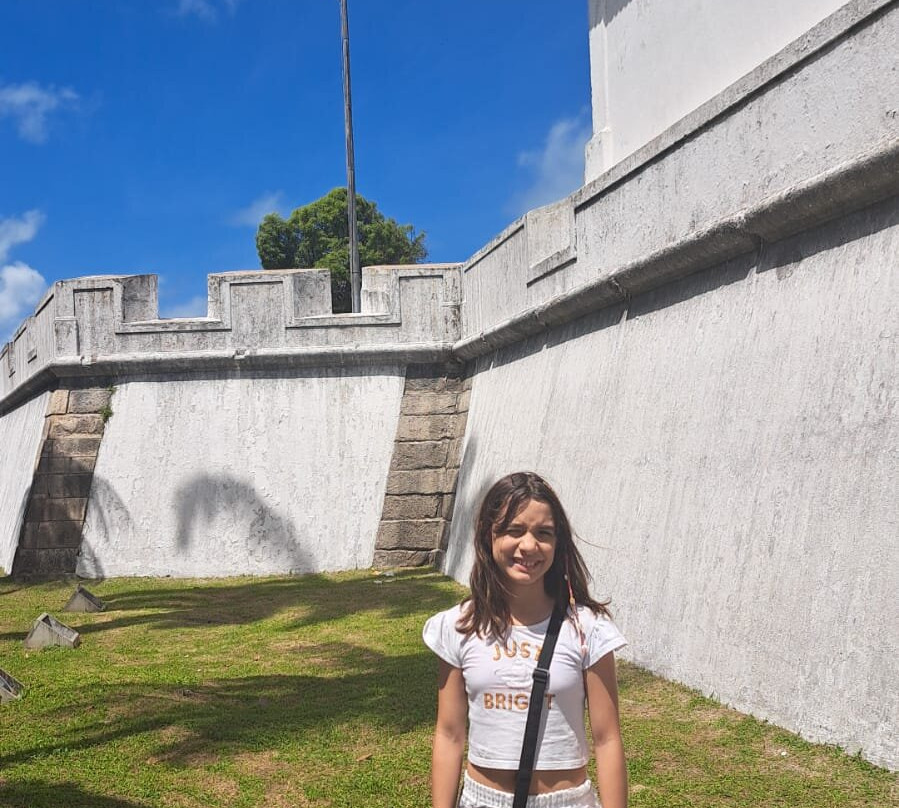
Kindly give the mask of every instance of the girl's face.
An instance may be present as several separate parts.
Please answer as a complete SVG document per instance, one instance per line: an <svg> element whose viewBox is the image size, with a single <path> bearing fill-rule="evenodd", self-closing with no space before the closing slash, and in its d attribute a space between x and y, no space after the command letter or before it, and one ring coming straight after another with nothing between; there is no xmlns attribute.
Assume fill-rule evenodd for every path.
<svg viewBox="0 0 899 808"><path fill-rule="evenodd" d="M555 525L550 507L545 503L532 499L526 502L501 534L494 526L492 545L492 556L500 571L509 582L518 586L527 586L540 583L553 562L556 546Z"/></svg>

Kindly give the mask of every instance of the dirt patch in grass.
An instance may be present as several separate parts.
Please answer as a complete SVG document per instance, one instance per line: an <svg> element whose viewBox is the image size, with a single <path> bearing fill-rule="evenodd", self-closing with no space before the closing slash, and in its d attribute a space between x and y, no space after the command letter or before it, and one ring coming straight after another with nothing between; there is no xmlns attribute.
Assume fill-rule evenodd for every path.
<svg viewBox="0 0 899 808"><path fill-rule="evenodd" d="M273 655L286 655L297 659L293 660L295 664L299 664L305 669L340 671L344 666L344 661L337 656L334 651L321 643L291 639L274 642L268 650Z"/></svg>
<svg viewBox="0 0 899 808"><path fill-rule="evenodd" d="M221 756L209 748L202 736L188 728L173 725L164 728L156 732L156 745L163 750L147 757L146 762L151 765L161 764L174 765L184 768L198 768L211 766L219 762Z"/></svg>
<svg viewBox="0 0 899 808"><path fill-rule="evenodd" d="M233 758L233 762L237 770L244 774L258 776L267 779L284 773L288 766L278 751L274 750L265 750L263 751L247 751L236 754Z"/></svg>

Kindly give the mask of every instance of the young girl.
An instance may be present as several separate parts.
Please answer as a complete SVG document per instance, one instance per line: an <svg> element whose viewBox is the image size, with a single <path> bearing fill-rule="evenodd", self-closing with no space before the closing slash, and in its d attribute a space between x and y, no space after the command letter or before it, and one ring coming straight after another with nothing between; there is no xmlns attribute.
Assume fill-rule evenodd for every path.
<svg viewBox="0 0 899 808"><path fill-rule="evenodd" d="M470 580L471 596L455 607L429 618L423 630L424 641L440 658L438 709L432 760L432 808L452 808L455 804L468 723L468 756L459 808L511 808L535 667L554 606L568 606L553 655L527 808L598 808L597 796L587 775L589 752L584 723L584 704L588 706L600 797L604 808L625 808L627 801L626 769L619 727L614 652L626 642L610 620L606 606L589 596L585 564L573 541L572 530L557 495L541 477L532 473L514 473L495 482L482 501L475 529L475 559Z"/></svg>

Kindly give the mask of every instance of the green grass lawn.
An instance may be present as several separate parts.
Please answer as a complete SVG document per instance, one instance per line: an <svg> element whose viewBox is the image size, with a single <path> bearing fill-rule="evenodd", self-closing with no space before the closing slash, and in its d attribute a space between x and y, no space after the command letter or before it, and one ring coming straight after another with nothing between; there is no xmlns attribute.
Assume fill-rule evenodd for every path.
<svg viewBox="0 0 899 808"><path fill-rule="evenodd" d="M435 572L413 571L385 577L366 572L286 578L213 580L117 579L88 586L108 607L102 614L65 614L61 610L75 586L71 583L24 584L0 578L0 666L27 686L25 698L0 706L0 807L79 808L310 806L409 808L428 806L429 743L435 707L436 660L419 640L423 619L459 600L464 590ZM636 808L704 808L708 806L823 808L899 806L895 776L832 748L809 744L791 734L729 710L692 692L623 663L619 664L624 736L629 758L632 804ZM33 620L45 610L82 633L81 648L25 652L22 642Z"/></svg>

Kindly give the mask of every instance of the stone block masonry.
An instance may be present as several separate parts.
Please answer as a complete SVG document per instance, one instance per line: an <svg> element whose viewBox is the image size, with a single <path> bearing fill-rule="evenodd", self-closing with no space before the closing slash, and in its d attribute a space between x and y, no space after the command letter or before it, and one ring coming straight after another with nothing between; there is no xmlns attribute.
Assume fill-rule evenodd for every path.
<svg viewBox="0 0 899 808"><path fill-rule="evenodd" d="M30 490L21 534L13 564L12 575L25 576L39 575L44 576L74 573L95 465L107 418L111 415L112 388L64 389L54 390L50 396L45 419L40 457Z"/></svg>
<svg viewBox="0 0 899 808"><path fill-rule="evenodd" d="M449 522L452 515L460 456L461 441L467 420L470 380L464 377L459 366L419 365L408 367L380 524L375 546L374 567L417 566L439 563L447 544Z"/></svg>

